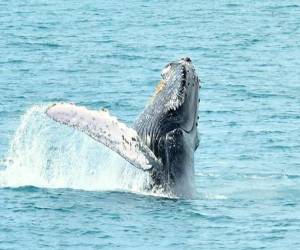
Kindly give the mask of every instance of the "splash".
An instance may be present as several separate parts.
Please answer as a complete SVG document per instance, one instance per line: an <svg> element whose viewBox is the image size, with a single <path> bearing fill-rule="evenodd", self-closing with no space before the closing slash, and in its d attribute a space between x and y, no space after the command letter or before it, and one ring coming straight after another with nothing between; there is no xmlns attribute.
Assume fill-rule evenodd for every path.
<svg viewBox="0 0 300 250"><path fill-rule="evenodd" d="M125 190L135 192L145 193L150 181L149 174L133 167L118 155L99 143L80 132L54 122L45 115L46 106L34 106L25 113L17 130L12 140L8 155L5 161L6 168L0 171L0 186L4 186L15 187L29 185L40 187L55 188L70 188L88 190Z"/></svg>

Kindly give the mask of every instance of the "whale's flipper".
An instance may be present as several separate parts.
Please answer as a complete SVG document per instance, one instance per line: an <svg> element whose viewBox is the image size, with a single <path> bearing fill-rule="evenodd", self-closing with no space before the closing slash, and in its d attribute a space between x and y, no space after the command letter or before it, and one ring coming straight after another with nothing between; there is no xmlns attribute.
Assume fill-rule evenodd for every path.
<svg viewBox="0 0 300 250"><path fill-rule="evenodd" d="M103 110L97 111L93 110L89 110L83 107L77 106L73 104L62 103L60 104L55 104L49 107L46 111L46 113L49 117L58 122L79 129L97 141L102 143L120 155L134 166L143 170L151 170L157 167L161 164L150 149L142 141L134 129L128 127L123 123L119 122L116 118L110 115L107 111Z"/></svg>

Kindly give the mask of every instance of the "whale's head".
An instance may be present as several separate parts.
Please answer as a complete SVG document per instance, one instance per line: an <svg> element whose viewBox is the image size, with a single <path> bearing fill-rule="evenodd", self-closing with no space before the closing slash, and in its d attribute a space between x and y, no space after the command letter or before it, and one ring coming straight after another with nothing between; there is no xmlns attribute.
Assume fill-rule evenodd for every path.
<svg viewBox="0 0 300 250"><path fill-rule="evenodd" d="M174 62L172 62L166 65L161 72L162 79L156 89L153 99L153 104L161 111L161 115L167 117L167 122L171 127L174 123L185 131L189 133L197 125L198 109L198 101L199 103L198 95L200 84L200 82L190 58L186 57Z"/></svg>
<svg viewBox="0 0 300 250"><path fill-rule="evenodd" d="M198 134L197 129L199 93L200 82L190 58L186 57L168 64L162 69L161 74L162 79L157 86L156 90L150 101L135 123L134 126L138 134L162 164L162 166L154 166L151 174L153 181L157 187L164 187L165 190L173 190L172 193L181 196L190 196L193 192L194 188L194 152L198 145Z"/></svg>
<svg viewBox="0 0 300 250"><path fill-rule="evenodd" d="M174 62L167 64L163 69L161 73L162 79L158 85L152 101L151 109L157 123L154 127L158 127L159 133L155 135L156 140L164 144L158 143L158 150L154 147L154 152L161 158L164 165L163 173L159 175L166 179L164 181L176 195L185 196L189 196L193 193L194 181L193 155L199 143L197 129L199 93L200 82L193 65L191 59L186 57ZM162 148L162 151L158 151Z"/></svg>

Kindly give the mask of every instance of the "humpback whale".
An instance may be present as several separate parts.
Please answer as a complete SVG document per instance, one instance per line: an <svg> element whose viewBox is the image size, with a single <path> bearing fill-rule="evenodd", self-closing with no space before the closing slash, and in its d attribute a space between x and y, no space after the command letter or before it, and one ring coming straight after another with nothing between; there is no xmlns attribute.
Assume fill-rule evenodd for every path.
<svg viewBox="0 0 300 250"><path fill-rule="evenodd" d="M187 57L170 63L165 66L161 72L161 80L157 86L153 96L151 97L144 110L131 127L119 121L106 110L88 110L87 108L68 103L57 103L48 107L46 111L47 116L58 122L80 130L117 153L130 163L135 167L148 172L151 180L148 188L154 191L163 191L176 196L192 196L194 192L194 153L199 144L198 133L197 129L198 123L198 110L200 82L190 58Z"/></svg>

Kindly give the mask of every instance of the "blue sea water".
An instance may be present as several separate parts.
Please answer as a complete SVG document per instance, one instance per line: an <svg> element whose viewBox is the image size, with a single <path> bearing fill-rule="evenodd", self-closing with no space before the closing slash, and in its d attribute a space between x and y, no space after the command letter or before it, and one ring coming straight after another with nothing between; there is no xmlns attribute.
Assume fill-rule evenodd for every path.
<svg viewBox="0 0 300 250"><path fill-rule="evenodd" d="M0 3L0 240L0 249L242 249L300 249L300 25L300 1L127 1L2 1ZM172 199L147 193L142 189L147 176L129 166L118 156L81 133L54 123L45 117L43 111L48 104L59 101L71 101L93 109L106 108L129 125L143 109L160 78L160 71L165 64L183 56L190 56L202 80L199 130L201 139L200 146L195 155L195 165L197 196L193 199Z"/></svg>

